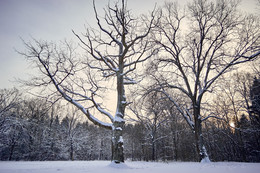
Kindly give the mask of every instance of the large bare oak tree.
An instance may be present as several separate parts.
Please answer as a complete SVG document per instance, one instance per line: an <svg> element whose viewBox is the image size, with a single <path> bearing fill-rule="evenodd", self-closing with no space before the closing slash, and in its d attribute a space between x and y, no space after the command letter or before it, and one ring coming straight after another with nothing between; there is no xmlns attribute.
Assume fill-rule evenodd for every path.
<svg viewBox="0 0 260 173"><path fill-rule="evenodd" d="M100 17L93 0L93 6L97 24L97 28L87 27L85 34L78 34L72 31L79 40L81 46L86 53L83 57L78 54L78 48L67 42L59 46L53 43L35 40L32 42L25 42L27 51L22 53L25 57L33 62L39 70L41 75L34 78L29 82L29 85L38 86L43 86L49 89L53 94L58 95L79 109L90 121L99 126L112 130L112 160L116 163L124 162L123 143L122 135L125 122L124 118L125 114L125 109L128 104L125 92L125 85L131 85L136 83L134 77L138 75L134 73L139 63L142 63L155 54L157 50L152 48L149 40L147 39L151 31L155 26L156 22L154 10L149 17L142 16L138 17L133 17L131 13L127 8L127 3L123 0L115 3L113 7L109 4L105 9L103 18ZM102 93L109 92L105 83L112 78L116 79L115 88L117 92L117 104L115 114L111 113L104 107ZM105 117L108 121L102 121Z"/></svg>

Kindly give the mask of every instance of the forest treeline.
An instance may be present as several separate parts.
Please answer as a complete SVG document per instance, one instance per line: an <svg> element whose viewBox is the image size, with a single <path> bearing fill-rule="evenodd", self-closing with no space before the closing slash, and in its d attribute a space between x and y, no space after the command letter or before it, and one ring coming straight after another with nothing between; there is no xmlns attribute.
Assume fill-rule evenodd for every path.
<svg viewBox="0 0 260 173"><path fill-rule="evenodd" d="M111 131L94 125L86 120L77 109L70 108L66 105L56 104L52 104L40 98L26 98L21 92L16 89L0 89L0 160L7 160L111 160ZM259 103L260 83L259 78L254 77L250 74L235 74L228 84L222 86L209 106L207 104L207 113L211 113L212 117L203 122L203 134L208 152L212 161L235 161L260 162L260 134ZM183 118L174 105L166 99L162 99L160 93L154 92L142 96L142 98L135 101L129 110L133 112L128 119L124 128L124 153L126 159L152 161L156 160L169 161L196 161L195 141L193 132ZM213 116L218 114L218 118ZM181 103L186 101L179 100Z"/></svg>

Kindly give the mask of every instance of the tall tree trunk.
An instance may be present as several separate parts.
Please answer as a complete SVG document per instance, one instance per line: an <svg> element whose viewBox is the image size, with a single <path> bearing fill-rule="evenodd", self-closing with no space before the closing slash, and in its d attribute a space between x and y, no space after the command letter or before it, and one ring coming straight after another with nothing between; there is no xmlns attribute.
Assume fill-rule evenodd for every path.
<svg viewBox="0 0 260 173"><path fill-rule="evenodd" d="M155 153L155 141L153 136L152 141L152 161L155 161L156 160Z"/></svg>
<svg viewBox="0 0 260 173"><path fill-rule="evenodd" d="M70 160L73 161L74 161L74 153L73 140L71 136L70 139Z"/></svg>
<svg viewBox="0 0 260 173"><path fill-rule="evenodd" d="M173 138L173 143L174 149L173 147L174 155L173 153L174 158L172 158L176 161L178 161L178 144L177 146L178 134L177 129L175 129L173 136L172 134Z"/></svg>
<svg viewBox="0 0 260 173"><path fill-rule="evenodd" d="M124 119L125 108L126 104L126 100L123 79L123 61L120 60L119 65L119 71L117 75L117 91L118 97L117 102L117 106L115 118L113 123L112 136L112 161L116 162L114 163L119 163L124 162L123 140L123 130L125 122Z"/></svg>
<svg viewBox="0 0 260 173"><path fill-rule="evenodd" d="M194 111L195 127L195 139L196 149L198 156L198 160L201 162L210 162L210 160L205 147L204 142L204 141L202 133L202 123L200 113L200 107L198 106L194 106Z"/></svg>
<svg viewBox="0 0 260 173"><path fill-rule="evenodd" d="M123 144L122 129L124 125L124 122L115 121L114 124L113 122L114 127L112 131L112 161L116 163L119 163L124 162L124 157Z"/></svg>

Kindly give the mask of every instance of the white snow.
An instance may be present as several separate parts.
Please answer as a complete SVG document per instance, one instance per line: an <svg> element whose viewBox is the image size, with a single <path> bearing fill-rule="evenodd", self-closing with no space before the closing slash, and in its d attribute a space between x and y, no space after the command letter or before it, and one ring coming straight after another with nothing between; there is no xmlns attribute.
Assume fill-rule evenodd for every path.
<svg viewBox="0 0 260 173"><path fill-rule="evenodd" d="M121 101L122 104L127 104L127 101Z"/></svg>
<svg viewBox="0 0 260 173"><path fill-rule="evenodd" d="M128 161L124 164L118 165L109 161L42 161L44 162L37 161L33 162L25 161L12 162L6 161L2 161L0 164L0 173L64 173L126 173L157 173L161 172L166 173L260 173L260 163L250 163L228 162L216 162L206 163L184 162L171 162L167 163L163 162L134 162Z"/></svg>
<svg viewBox="0 0 260 173"><path fill-rule="evenodd" d="M121 131L122 131L122 128L121 127L117 127L116 130Z"/></svg>
<svg viewBox="0 0 260 173"><path fill-rule="evenodd" d="M124 137L120 136L118 142L119 143L123 143L123 138Z"/></svg>
<svg viewBox="0 0 260 173"><path fill-rule="evenodd" d="M138 83L135 81L124 81L123 84L127 85L136 84Z"/></svg>
<svg viewBox="0 0 260 173"><path fill-rule="evenodd" d="M124 122L124 119L120 117L123 117L122 113L117 111L116 112L116 116L115 114L114 122Z"/></svg>
<svg viewBox="0 0 260 173"><path fill-rule="evenodd" d="M202 162L200 163L210 163L211 162L209 158L210 157L206 157L200 161Z"/></svg>

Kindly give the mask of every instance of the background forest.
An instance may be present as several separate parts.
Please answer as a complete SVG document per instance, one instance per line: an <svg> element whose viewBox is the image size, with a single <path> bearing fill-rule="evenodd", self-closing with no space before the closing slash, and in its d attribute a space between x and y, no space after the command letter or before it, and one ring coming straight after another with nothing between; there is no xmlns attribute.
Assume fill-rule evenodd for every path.
<svg viewBox="0 0 260 173"><path fill-rule="evenodd" d="M94 125L81 116L79 111L57 103L53 105L42 99L34 98L27 98L20 92L16 89L1 89L0 94L0 156L1 160L111 160L111 142L110 131ZM260 105L260 83L258 74L240 73L232 74L232 80L223 85L215 95L210 107L207 111L217 115L222 115L217 119L213 117L203 123L203 133L208 151L210 157L212 161L235 161L260 162ZM126 159L151 161L158 160L194 161L196 157L196 152L194 148L194 137L187 124L171 102L166 100L160 99L160 93L154 93L137 101L139 106L135 109L142 111L142 115L129 117L124 130L124 150Z"/></svg>

